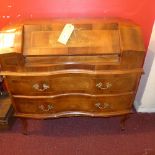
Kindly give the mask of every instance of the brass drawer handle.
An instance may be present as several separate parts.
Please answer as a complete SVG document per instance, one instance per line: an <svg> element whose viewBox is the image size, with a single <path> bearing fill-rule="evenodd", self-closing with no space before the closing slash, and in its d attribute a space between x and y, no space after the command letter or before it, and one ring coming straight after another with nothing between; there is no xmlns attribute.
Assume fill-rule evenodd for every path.
<svg viewBox="0 0 155 155"><path fill-rule="evenodd" d="M96 84L96 87L103 90L107 89L113 86L112 85L110 82L106 82L104 85L102 82L100 82Z"/></svg>
<svg viewBox="0 0 155 155"><path fill-rule="evenodd" d="M102 110L107 109L111 109L111 107L109 103L105 103L101 104L102 103L97 103L94 105L98 108Z"/></svg>
<svg viewBox="0 0 155 155"><path fill-rule="evenodd" d="M39 109L45 112L47 112L53 109L54 108L53 105L49 104L48 103L47 108L43 105L41 105L40 104Z"/></svg>
<svg viewBox="0 0 155 155"><path fill-rule="evenodd" d="M42 85L36 84L33 85L33 88L39 91L41 91L41 92L46 90L50 88L49 85L48 85L44 83Z"/></svg>

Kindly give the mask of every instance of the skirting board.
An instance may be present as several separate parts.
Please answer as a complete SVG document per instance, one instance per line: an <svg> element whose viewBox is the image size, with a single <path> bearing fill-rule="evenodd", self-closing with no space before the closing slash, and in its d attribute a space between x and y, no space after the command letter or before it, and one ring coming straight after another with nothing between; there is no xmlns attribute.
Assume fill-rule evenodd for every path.
<svg viewBox="0 0 155 155"><path fill-rule="evenodd" d="M155 113L155 107L145 107L141 105L143 104L141 104L136 101L134 102L134 106L137 112L144 113Z"/></svg>

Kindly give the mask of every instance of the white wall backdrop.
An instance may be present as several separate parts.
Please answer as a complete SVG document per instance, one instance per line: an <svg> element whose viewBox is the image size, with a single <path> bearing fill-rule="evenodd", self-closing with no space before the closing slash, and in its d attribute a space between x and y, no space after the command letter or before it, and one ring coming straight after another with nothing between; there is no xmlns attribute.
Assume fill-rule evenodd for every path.
<svg viewBox="0 0 155 155"><path fill-rule="evenodd" d="M155 22L154 24L151 37L150 39L150 43L149 44L147 53L144 65L144 70L145 74L143 75L142 76L136 97L135 102L134 104L137 111L140 112L155 112Z"/></svg>

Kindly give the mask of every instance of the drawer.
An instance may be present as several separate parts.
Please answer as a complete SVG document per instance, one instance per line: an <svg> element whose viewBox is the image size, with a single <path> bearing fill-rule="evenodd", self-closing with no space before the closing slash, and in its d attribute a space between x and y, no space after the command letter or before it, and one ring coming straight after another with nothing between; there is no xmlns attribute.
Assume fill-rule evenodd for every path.
<svg viewBox="0 0 155 155"><path fill-rule="evenodd" d="M126 74L118 74L102 75L97 75L95 79L95 82L93 86L94 90L94 93L99 94L103 94L101 93L108 94L114 94L126 92L130 92L135 91L135 90L137 86L138 80L139 82L140 74L138 73L126 73L128 74L124 73Z"/></svg>
<svg viewBox="0 0 155 155"><path fill-rule="evenodd" d="M137 85L138 80L140 76L140 74L139 73L121 74L112 74L112 73L109 75L105 74L99 75L79 74L71 73L73 74L69 74L65 74L48 76L42 77L44 76L40 76L18 77L8 76L7 79L8 87L12 94L21 95L47 95L69 93L77 93L98 94L109 94L121 93L125 92L134 91Z"/></svg>
<svg viewBox="0 0 155 155"><path fill-rule="evenodd" d="M129 110L131 107L133 97L132 94L127 94L123 95L115 95L98 97L94 96L86 95L63 95L51 97L47 97L47 96L40 98L42 97L34 98L25 98L15 97L13 98L16 111L17 115L18 113L29 114L53 114L65 112L68 113L76 114L75 112L83 113L87 112L94 113L101 113L118 112L126 110Z"/></svg>
<svg viewBox="0 0 155 155"><path fill-rule="evenodd" d="M89 77L86 77L86 75L81 75L73 74L75 75L65 74L67 75L51 76L44 76L46 77L41 76L35 77L37 76L31 77L9 77L7 78L8 86L12 94L25 95L47 95L51 94L68 93L80 92L83 93L89 93L92 91L93 87L93 79Z"/></svg>
<svg viewBox="0 0 155 155"><path fill-rule="evenodd" d="M48 66L57 65L55 64L60 65L70 64L72 65L74 64L83 66L84 64L88 65L101 64L117 64L121 61L120 60L118 55L107 55L103 54L105 55L93 55L75 56L57 56L31 56L25 57L26 67L39 67L43 66L43 67ZM9 62L11 63L10 60Z"/></svg>

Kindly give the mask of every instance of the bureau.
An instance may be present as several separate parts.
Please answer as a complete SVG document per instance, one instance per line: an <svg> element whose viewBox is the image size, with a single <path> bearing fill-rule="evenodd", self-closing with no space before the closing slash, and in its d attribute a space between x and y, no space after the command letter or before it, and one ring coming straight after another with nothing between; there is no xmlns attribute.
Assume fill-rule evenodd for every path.
<svg viewBox="0 0 155 155"><path fill-rule="evenodd" d="M143 71L142 67L145 55L145 51L141 31L139 26L129 21L117 19L103 19L62 19L40 20L26 21L3 28L0 33L0 50L1 74L3 77L15 111L15 116L20 117L23 124L23 133L27 133L27 118L41 119L76 116L106 117L115 116L121 116L121 128L124 129L124 124L128 114L132 113L132 106L140 78ZM74 29L66 45L65 45L57 41L64 27L68 23L74 25Z"/></svg>

